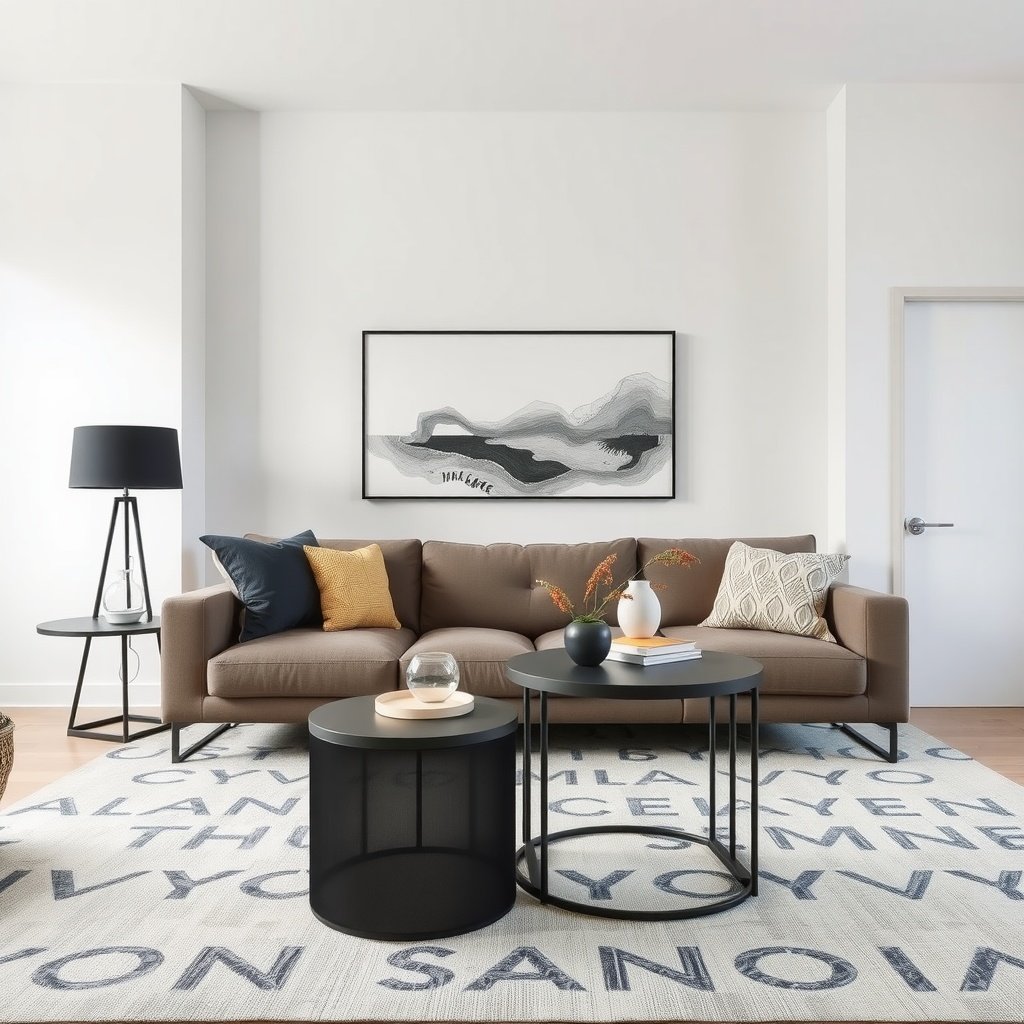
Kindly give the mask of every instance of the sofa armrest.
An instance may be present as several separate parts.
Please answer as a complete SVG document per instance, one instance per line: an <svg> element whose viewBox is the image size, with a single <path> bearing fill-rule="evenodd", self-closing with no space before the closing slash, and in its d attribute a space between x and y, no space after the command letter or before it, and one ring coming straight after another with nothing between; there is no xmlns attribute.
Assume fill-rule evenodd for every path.
<svg viewBox="0 0 1024 1024"><path fill-rule="evenodd" d="M831 588L826 613L837 642L867 660L867 696L873 721L880 722L907 722L909 713L909 628L908 605L906 599L845 584L836 584Z"/></svg>
<svg viewBox="0 0 1024 1024"><path fill-rule="evenodd" d="M163 602L161 612L161 701L163 722L187 723L202 721L203 700L207 695L207 661L237 642L239 602L225 583L168 598Z"/></svg>

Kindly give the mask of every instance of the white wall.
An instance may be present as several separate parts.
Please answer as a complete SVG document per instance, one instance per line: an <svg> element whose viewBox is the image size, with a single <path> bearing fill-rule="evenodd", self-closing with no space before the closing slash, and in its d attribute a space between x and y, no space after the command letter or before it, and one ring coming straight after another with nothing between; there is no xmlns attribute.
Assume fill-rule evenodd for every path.
<svg viewBox="0 0 1024 1024"><path fill-rule="evenodd" d="M846 419L846 537L853 581L884 590L891 586L891 524L907 510L891 510L889 289L901 286L987 286L1024 285L1024 85L851 85L846 87L846 245L845 249ZM1000 424L992 423L993 436L998 436Z"/></svg>
<svg viewBox="0 0 1024 1024"><path fill-rule="evenodd" d="M5 539L4 586L0 588L0 703L69 704L81 653L81 641L37 636L34 625L43 620L91 614L113 492L67 489L72 431L79 424L123 422L181 426L182 322L182 98L179 86L56 86L0 88L0 446L0 476L5 490L0 509L0 533ZM181 587L181 493L150 491L138 495L151 589L155 603ZM94 642L86 701L109 700L119 691L116 641ZM155 646L151 638L136 642L143 659L138 697L153 700L158 670Z"/></svg>
<svg viewBox="0 0 1024 1024"><path fill-rule="evenodd" d="M325 536L418 536L474 541L573 540L635 534L682 536L813 532L824 539L826 527L826 320L824 115L818 114L463 114L405 115L288 114L250 115L217 113L208 117L209 268L208 273L208 529L287 532L311 527ZM366 502L360 499L361 330L587 328L673 328L680 333L677 384L678 499L671 501ZM233 210L214 212L215 195L231 201ZM244 317L258 295L259 325ZM245 163L258 141L258 167ZM250 271L258 249L258 290Z"/></svg>
<svg viewBox="0 0 1024 1024"><path fill-rule="evenodd" d="M260 368L260 117L257 113L208 111L207 116L206 163L206 425L206 530L239 535L266 521L261 422L264 384ZM212 582L219 578L207 557L207 581Z"/></svg>
<svg viewBox="0 0 1024 1024"><path fill-rule="evenodd" d="M828 515L827 549L831 551L848 552L846 540L846 258L846 101L844 87L826 111L827 192L827 271L828 275L827 386L827 469Z"/></svg>
<svg viewBox="0 0 1024 1024"><path fill-rule="evenodd" d="M208 551L197 539L205 532L206 512L206 262L206 173L206 112L193 94L183 86L181 100L181 204L182 234L181 417L182 426L180 440L183 480L181 538L182 542L181 581L183 589L188 590L204 585Z"/></svg>
<svg viewBox="0 0 1024 1024"><path fill-rule="evenodd" d="M140 499L155 600L202 579L205 554L194 542L200 530L290 532L310 526L324 535L440 537L473 541L599 538L634 533L692 535L810 531L853 554L852 580L884 589L890 585L889 289L895 286L1018 285L1024 280L1024 86L850 86L825 114L205 114L178 86L60 86L0 89L0 423L8 586L0 594L0 703L67 703L81 645L35 635L37 621L90 611L112 494L66 489L72 426L92 422L152 422L181 427L187 493L145 492ZM360 333L364 328L674 328L680 333L678 380L679 497L672 502L364 502L360 495ZM115 649L96 644L92 692L107 700L116 688ZM142 694L155 694L156 658L144 653Z"/></svg>

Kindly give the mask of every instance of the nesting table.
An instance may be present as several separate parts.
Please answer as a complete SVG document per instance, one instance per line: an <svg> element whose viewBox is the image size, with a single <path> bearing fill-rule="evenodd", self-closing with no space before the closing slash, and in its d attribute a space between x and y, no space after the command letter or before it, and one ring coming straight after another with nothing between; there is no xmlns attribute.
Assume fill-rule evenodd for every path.
<svg viewBox="0 0 1024 1024"><path fill-rule="evenodd" d="M705 651L700 659L645 667L610 661L593 668L575 665L562 648L521 654L507 662L506 677L523 688L524 731L522 809L522 845L516 857L517 884L542 902L591 915L639 920L672 920L702 916L723 911L758 893L758 700L763 667L751 658L730 654ZM709 732L707 836L661 826L622 825L593 826L550 832L548 816L548 696L624 699L708 699ZM623 833L662 837L707 847L736 883L735 890L721 898L694 906L668 910L629 910L580 902L550 893L550 847L560 841L581 836L596 836ZM750 833L749 864L743 865L737 857L737 696L749 696L750 720ZM728 783L729 819L727 836L720 839L717 823L717 781L716 702L720 697L728 700ZM532 698L539 697L539 835L532 833Z"/></svg>
<svg viewBox="0 0 1024 1024"><path fill-rule="evenodd" d="M373 696L361 696L321 705L310 714L310 906L316 917L329 926L359 937L400 941L445 937L484 927L508 913L515 899L515 762L517 715L513 706L477 695L472 713L452 718L401 720L376 715Z"/></svg>

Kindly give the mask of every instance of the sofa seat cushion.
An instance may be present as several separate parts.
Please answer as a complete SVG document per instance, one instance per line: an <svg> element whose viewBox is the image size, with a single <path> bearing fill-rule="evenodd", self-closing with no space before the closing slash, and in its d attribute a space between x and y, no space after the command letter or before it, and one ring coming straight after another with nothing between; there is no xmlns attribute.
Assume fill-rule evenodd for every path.
<svg viewBox="0 0 1024 1024"><path fill-rule="evenodd" d="M452 654L458 663L460 672L459 688L475 695L491 697L521 697L522 689L505 677L505 663L512 657L535 650L534 644L525 636L518 633L491 628L471 627L449 627L432 630L424 634L401 657L401 681L404 686L404 673L411 660L417 653L427 651L443 651Z"/></svg>
<svg viewBox="0 0 1024 1024"><path fill-rule="evenodd" d="M854 696L864 694L866 687L866 660L838 644L805 637L757 630L718 628L684 625L665 625L661 630L667 635L694 640L702 650L739 654L755 659L764 665L764 678L761 688L762 695L839 696Z"/></svg>
<svg viewBox="0 0 1024 1024"><path fill-rule="evenodd" d="M410 629L369 628L330 633L316 628L295 629L235 645L210 660L207 669L207 688L212 696L228 698L315 697L335 698L378 693L396 689L399 683L398 660L417 638Z"/></svg>

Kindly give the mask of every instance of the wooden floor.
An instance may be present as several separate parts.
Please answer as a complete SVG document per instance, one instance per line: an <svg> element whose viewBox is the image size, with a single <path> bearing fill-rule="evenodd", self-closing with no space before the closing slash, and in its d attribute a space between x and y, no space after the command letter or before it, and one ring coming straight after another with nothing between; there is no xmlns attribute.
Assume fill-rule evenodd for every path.
<svg viewBox="0 0 1024 1024"><path fill-rule="evenodd" d="M66 736L67 711L57 708L13 708L9 713L16 725L14 767L0 807L12 804L108 750L111 745L92 740ZM922 708L912 711L911 722L951 746L963 751L1010 779L1024 786L1024 708ZM98 711L91 717L100 718L112 712Z"/></svg>

